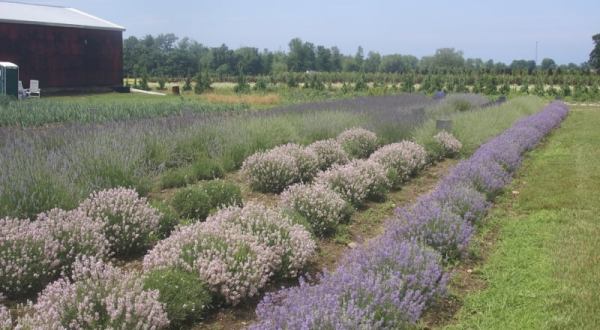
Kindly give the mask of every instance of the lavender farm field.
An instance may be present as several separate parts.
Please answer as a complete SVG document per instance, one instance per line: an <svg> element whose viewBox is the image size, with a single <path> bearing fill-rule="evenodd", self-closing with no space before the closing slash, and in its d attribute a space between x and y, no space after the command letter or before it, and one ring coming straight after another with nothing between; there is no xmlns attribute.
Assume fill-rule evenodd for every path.
<svg viewBox="0 0 600 330"><path fill-rule="evenodd" d="M407 2L309 1L195 1L165 2L46 0L0 0L0 330L349 330L460 329L600 329L598 206L599 199L600 47L599 1L506 1L501 5L469 1Z"/></svg>
<svg viewBox="0 0 600 330"><path fill-rule="evenodd" d="M71 208L90 193L105 188L120 186L134 187L142 195L156 188L156 179L163 173L189 167L207 160L215 161L227 171L237 169L245 158L254 152L288 142L304 144L334 136L345 128L362 126L378 133L384 141L393 141L410 136L410 132L425 119L422 115L413 113L413 109L423 108L436 103L423 95L407 94L381 98L376 97L311 104L277 108L267 111L204 113L185 112L164 117L111 121L94 124L72 123L39 128L0 127L0 215L31 216L54 207ZM467 96L475 106L486 100L479 97Z"/></svg>
<svg viewBox="0 0 600 330"><path fill-rule="evenodd" d="M518 99L497 107L479 108L486 99L469 95L457 95L436 103L418 96L419 102L404 102L399 98L389 98L379 104L392 104L367 110L346 105L337 110L289 109L242 113L200 114L86 125L78 124L32 129L5 129L4 134L15 137L11 150L22 159L21 167L33 164L27 157L43 154L53 167L38 166L39 176L20 176L35 192L8 201L24 201L25 216L32 218L56 206L50 203L69 201L65 187L82 188L80 198L71 198L72 205L59 205L62 209L70 210L91 192L118 186L132 187L136 190L112 190L92 195L75 210L66 212L51 211L52 216L37 216L38 219L57 219L31 222L31 227L12 225L14 220L4 220L10 233L3 248L11 267L20 267L22 260L9 253L20 248L10 242L21 241L33 254L42 241L30 238L32 232L48 233L48 247L57 247L41 263L46 275L43 279L27 278L35 287L24 295L8 290L10 301L27 298L37 300L33 310L17 321L25 326L50 321L41 306L77 303L77 297L65 296L63 301L55 294L89 285L88 290L100 290L116 278L125 278L124 287L115 288L115 295L133 294L146 299L139 307L156 305L159 298L140 288L147 278L169 278L173 281L187 281L176 286L189 286L185 293L176 290L172 299L190 299L203 306L196 314L200 318L214 308L234 314L240 309L236 305L253 306L253 300L280 283L294 284L296 277L310 270L306 267L317 255L346 249L347 240L361 240L352 234L353 223L344 224L346 209L355 199L362 219L376 203L385 200L389 188L398 189L418 174L429 161L459 154L461 143L451 135L433 138L444 148L434 149L411 142L388 144L411 137L420 129L439 116L451 117L459 123L485 123L485 118L496 117L497 131L536 109L542 103L536 98ZM261 202L280 198L272 194L263 194L258 203L248 201L244 192L243 205L218 210L231 196L241 204L239 193L230 179L189 183L187 188L174 190L171 195L157 194L156 180L166 172L197 165L209 160L227 171L236 170L250 154L277 149L274 160L283 159L294 176L277 190L299 181L308 185L314 177L315 190L290 191L286 198L300 198L280 209L275 201L266 209ZM110 252L97 254L86 245L77 245L76 251L92 258L73 262L73 255L60 259L60 267L74 271L72 279L66 282L53 282L36 299L34 294L59 275L51 256L62 256L60 245L71 246L73 238L84 234L69 227L54 228L77 216L82 211L81 222L104 223L101 233L82 241L100 243L103 235L109 240ZM335 159L345 163L350 157L365 158L381 145L390 144L367 159L355 159L344 166L308 160L312 157L310 142L335 137L334 143L318 144L327 153L338 143ZM173 302L169 302L168 318L172 325L185 323L195 314L171 309ZM302 205L315 205L317 213L288 213ZM418 258L429 258L435 274L435 256L419 256L420 247L406 247ZM310 165L326 171L331 165L332 180L309 169ZM34 260L22 266L26 275L32 273L40 264ZM159 279L151 286L163 295L169 290ZM156 211L137 195L151 193ZM130 280L141 268L141 258L144 266L143 282ZM479 142L495 133L489 130L470 139ZM162 313L157 319L147 320L161 328L166 322ZM230 323L236 328L253 318L243 317ZM229 324L210 317L208 327ZM331 220L319 216L321 208L335 215ZM180 213L180 205L193 212L191 218ZM228 154L226 149L241 145L246 148ZM317 216L317 228L325 230L317 234L311 222ZM317 193L328 200L316 201L310 196ZM359 179L346 175L355 171L364 179ZM144 318L144 311L135 309L136 317ZM309 172L295 172L294 166L305 168ZM382 221L378 220L372 230L379 231ZM223 262L223 267L212 268L213 262ZM207 197L214 206L202 206ZM248 189L245 182L240 182L243 192ZM98 282L88 282L89 276L97 278ZM409 267L412 259L401 261ZM175 196L184 203L175 204ZM53 184L30 184L35 181ZM469 109L459 108L466 102ZM174 210L179 216L168 216ZM292 142L299 145L280 146ZM173 234L168 233L179 223Z"/></svg>

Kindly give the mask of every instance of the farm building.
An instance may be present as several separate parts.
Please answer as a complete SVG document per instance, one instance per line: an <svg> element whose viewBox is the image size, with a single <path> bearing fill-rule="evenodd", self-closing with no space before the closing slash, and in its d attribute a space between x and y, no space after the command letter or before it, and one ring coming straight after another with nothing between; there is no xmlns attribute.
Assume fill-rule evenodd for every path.
<svg viewBox="0 0 600 330"><path fill-rule="evenodd" d="M118 25L96 17L73 8L0 1L0 60L17 64L20 71L20 78L26 89L31 79L38 80L44 93L58 91L97 90L108 89L122 85L123 73L123 47L122 34L125 29Z"/></svg>

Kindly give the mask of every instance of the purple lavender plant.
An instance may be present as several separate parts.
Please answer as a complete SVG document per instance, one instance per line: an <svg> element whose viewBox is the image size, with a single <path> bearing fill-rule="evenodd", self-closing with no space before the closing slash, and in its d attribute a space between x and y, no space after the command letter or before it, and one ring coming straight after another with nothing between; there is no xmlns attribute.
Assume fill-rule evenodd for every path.
<svg viewBox="0 0 600 330"><path fill-rule="evenodd" d="M459 258L465 254L472 235L474 230L473 226L458 215L452 212L450 208L442 205L431 199L419 200L412 208L396 209L396 218L387 223L386 234L396 240L407 240L414 239L431 247L442 254L446 260Z"/></svg>
<svg viewBox="0 0 600 330"><path fill-rule="evenodd" d="M289 288L273 294L268 294L257 308L258 322L249 329L376 329L396 328L416 322L423 310L433 297L444 294L447 280L440 263L440 255L412 241L400 241L387 238L383 238L350 253L335 272L323 274L320 284L311 285L301 280L299 287Z"/></svg>
<svg viewBox="0 0 600 330"><path fill-rule="evenodd" d="M447 208L453 213L458 215L463 219L473 224L474 224L481 220L485 215L491 204L486 199L485 195L479 192L473 188L466 185L440 185L430 194L422 198L424 200L430 200L438 203L443 207Z"/></svg>
<svg viewBox="0 0 600 330"><path fill-rule="evenodd" d="M510 174L503 169L502 166L483 157L472 157L471 159L461 162L453 169L449 175L442 180L442 184L452 186L462 184L470 185L480 192L492 197L499 193L502 189L505 186L510 182L511 178Z"/></svg>

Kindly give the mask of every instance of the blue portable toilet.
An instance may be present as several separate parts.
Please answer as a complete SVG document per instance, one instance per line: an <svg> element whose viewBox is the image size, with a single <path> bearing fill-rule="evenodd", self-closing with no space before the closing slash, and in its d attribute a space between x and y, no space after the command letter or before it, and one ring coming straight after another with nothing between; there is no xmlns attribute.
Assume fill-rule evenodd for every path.
<svg viewBox="0 0 600 330"><path fill-rule="evenodd" d="M0 95L14 96L16 99L19 95L19 90L18 86L19 78L19 67L15 64L8 62L0 62Z"/></svg>

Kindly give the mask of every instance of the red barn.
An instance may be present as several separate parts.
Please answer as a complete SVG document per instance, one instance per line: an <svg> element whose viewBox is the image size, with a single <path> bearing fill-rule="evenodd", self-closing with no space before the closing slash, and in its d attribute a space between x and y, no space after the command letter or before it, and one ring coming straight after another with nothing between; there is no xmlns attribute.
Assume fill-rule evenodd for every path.
<svg viewBox="0 0 600 330"><path fill-rule="evenodd" d="M123 47L122 34L125 29L118 25L72 8L0 1L0 60L18 64L20 71L20 79L27 89L30 79L39 80L43 93L56 91L97 90L108 89L123 85Z"/></svg>

